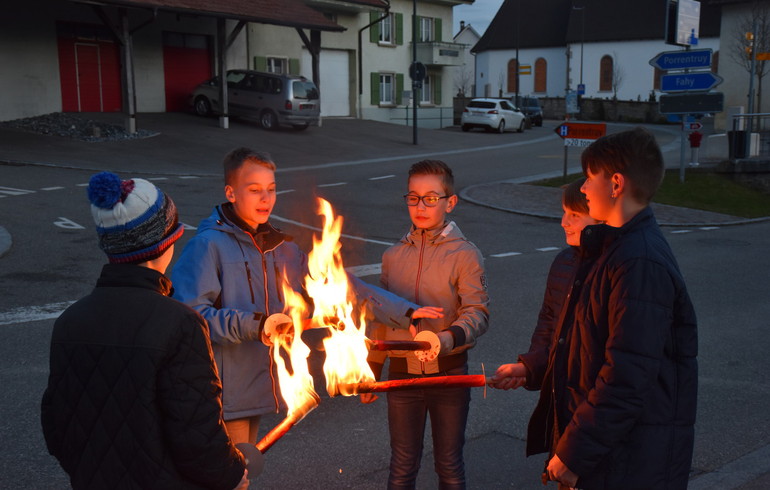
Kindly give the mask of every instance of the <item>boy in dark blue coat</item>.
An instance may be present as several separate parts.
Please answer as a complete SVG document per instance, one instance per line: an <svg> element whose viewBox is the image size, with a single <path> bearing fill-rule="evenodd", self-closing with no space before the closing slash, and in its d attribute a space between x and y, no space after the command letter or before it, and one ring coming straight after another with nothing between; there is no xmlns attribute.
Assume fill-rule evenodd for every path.
<svg viewBox="0 0 770 490"><path fill-rule="evenodd" d="M663 179L664 165L659 145L647 130L638 128L601 137L585 150L581 158L586 181L581 190L585 194L591 216L608 224L585 228L580 245L597 258L583 276L579 273L574 283L581 285L565 315L565 329L555 351L555 376L564 380L555 391L555 418L553 456L546 467L549 478L580 489L686 489L692 458L697 397L697 328L695 312L678 264L648 205Z"/></svg>

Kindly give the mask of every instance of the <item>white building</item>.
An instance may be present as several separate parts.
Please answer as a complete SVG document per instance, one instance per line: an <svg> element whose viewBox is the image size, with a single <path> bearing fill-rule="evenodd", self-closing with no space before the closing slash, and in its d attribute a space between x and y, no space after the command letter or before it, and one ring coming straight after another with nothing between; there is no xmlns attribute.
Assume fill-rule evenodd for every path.
<svg viewBox="0 0 770 490"><path fill-rule="evenodd" d="M463 46L464 53L463 64L453 68L454 94L465 96L472 96L475 92L475 54L471 53L471 48L477 44L481 37L479 33L470 25L460 20L460 29L454 37L454 42Z"/></svg>
<svg viewBox="0 0 770 490"><path fill-rule="evenodd" d="M518 93L547 97L563 96L567 90L577 90L580 83L585 87L585 98L617 98L621 100L647 100L653 92L656 98L660 95L660 73L648 61L661 52L685 49L664 43L667 0L613 0L556 0L537 2L522 0L505 0L486 32L473 49L476 54L476 96L514 96ZM711 48L718 60L719 42L719 6L702 5L698 49Z"/></svg>
<svg viewBox="0 0 770 490"><path fill-rule="evenodd" d="M300 73L319 82L323 113L407 123L405 116L410 99L409 69L412 59L412 0L281 0L279 10L272 1L215 0L193 3L177 0L101 0L97 3L63 0L29 0L25 2L7 2L0 18L0 60L6 68L0 76L0 120L8 120L57 112L124 112L132 124L137 112L186 111L187 97L197 84L228 68L254 68L266 71ZM462 64L463 54L458 44L451 42L452 7L473 0L420 0L417 4L417 59L426 65L428 74L418 100L423 126L436 127L451 124L451 99L454 84L448 68ZM315 71L311 51L319 52Z"/></svg>

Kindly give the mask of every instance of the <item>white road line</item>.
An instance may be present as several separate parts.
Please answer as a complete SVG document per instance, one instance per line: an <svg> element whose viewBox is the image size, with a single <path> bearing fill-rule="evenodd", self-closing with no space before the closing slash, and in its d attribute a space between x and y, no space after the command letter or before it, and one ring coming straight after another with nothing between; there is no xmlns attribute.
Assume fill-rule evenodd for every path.
<svg viewBox="0 0 770 490"><path fill-rule="evenodd" d="M552 251L561 250L561 248L557 247L544 247L542 248L538 248L535 250L542 252L548 252Z"/></svg>
<svg viewBox="0 0 770 490"><path fill-rule="evenodd" d="M46 191L59 190L66 188L62 186L55 186L53 187L47 187L39 189L42 191Z"/></svg>
<svg viewBox="0 0 770 490"><path fill-rule="evenodd" d="M278 216L273 214L270 218L280 221L316 231L322 231L322 229L317 227L312 226L299 222ZM371 243L383 245L390 246L394 244L393 242L387 242L383 241L364 238L350 235L342 234L341 236L345 238Z"/></svg>
<svg viewBox="0 0 770 490"><path fill-rule="evenodd" d="M520 255L522 254L519 252L509 252L507 253L491 254L490 257L500 258L505 257Z"/></svg>
<svg viewBox="0 0 770 490"><path fill-rule="evenodd" d="M21 307L5 312L0 312L0 325L6 325L36 321L56 318L68 307L75 302L73 301L47 304L40 306Z"/></svg>
<svg viewBox="0 0 770 490"><path fill-rule="evenodd" d="M81 187L85 187L89 186L89 183L78 183L80 184L76 184L76 186Z"/></svg>
<svg viewBox="0 0 770 490"><path fill-rule="evenodd" d="M152 181L164 181L169 179L166 177L150 177L145 180Z"/></svg>
<svg viewBox="0 0 770 490"><path fill-rule="evenodd" d="M5 195L14 196L22 195L31 193L35 193L37 191L21 189L0 186L0 195L5 194Z"/></svg>
<svg viewBox="0 0 770 490"><path fill-rule="evenodd" d="M670 232L673 234L684 234L692 232L692 230L674 230Z"/></svg>
<svg viewBox="0 0 770 490"><path fill-rule="evenodd" d="M393 178L396 176L392 174L391 175L387 175L383 176L375 177L368 178L368 180L372 181L386 179Z"/></svg>
<svg viewBox="0 0 770 490"><path fill-rule="evenodd" d="M285 190L277 191L276 194L277 195L289 193L296 191L293 189L287 189Z"/></svg>
<svg viewBox="0 0 770 490"><path fill-rule="evenodd" d="M704 227L700 227L699 229L704 231L708 231L720 229L719 228L718 226L706 226Z"/></svg>
<svg viewBox="0 0 770 490"><path fill-rule="evenodd" d="M330 187L346 185L348 183L346 182L335 182L337 183L321 184L320 184L316 186L320 188L325 187Z"/></svg>
<svg viewBox="0 0 770 490"><path fill-rule="evenodd" d="M201 177L197 176L190 175L186 176L179 176L180 179L198 179Z"/></svg>
<svg viewBox="0 0 770 490"><path fill-rule="evenodd" d="M355 160L340 162L331 162L326 164L291 167L282 167L276 170L276 173L294 172L312 170L319 170L336 167L361 165L406 160L418 161L430 157L469 153L474 153L482 151L502 149L515 147L549 141L559 138L555 133L550 135L530 140L498 145L491 145L487 146L428 153L420 153L398 156L392 156L379 158Z"/></svg>

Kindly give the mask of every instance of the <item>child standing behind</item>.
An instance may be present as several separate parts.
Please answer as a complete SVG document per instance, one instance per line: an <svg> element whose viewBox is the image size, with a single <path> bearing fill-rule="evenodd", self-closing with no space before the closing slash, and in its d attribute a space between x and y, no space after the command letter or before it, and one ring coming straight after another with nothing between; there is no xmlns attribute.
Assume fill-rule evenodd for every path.
<svg viewBox="0 0 770 490"><path fill-rule="evenodd" d="M429 330L437 333L441 344L439 356L435 361L421 362L410 352L390 351L389 380L423 377L467 374L468 349L474 346L477 338L487 330L489 316L485 274L480 251L465 238L455 223L445 219L457 204L452 171L444 162L426 160L414 164L409 171L408 193L404 196L412 223L410 231L383 255L381 283L384 288L417 304L428 304L443 308L444 318L429 319L424 318L414 322L412 332L381 325L375 335L390 340L411 340L415 331ZM470 388L433 388L387 393L388 418L392 452L388 488L414 488L421 461L426 415L431 419L435 465L441 488L465 488L463 450L470 399ZM370 361L377 377L381 373L385 359L372 351ZM362 396L365 403L373 398Z"/></svg>

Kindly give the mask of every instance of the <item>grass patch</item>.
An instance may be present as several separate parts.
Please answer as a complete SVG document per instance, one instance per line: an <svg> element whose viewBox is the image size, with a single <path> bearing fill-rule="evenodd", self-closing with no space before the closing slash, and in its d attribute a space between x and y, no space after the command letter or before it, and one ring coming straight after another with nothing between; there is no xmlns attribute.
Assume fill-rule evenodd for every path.
<svg viewBox="0 0 770 490"><path fill-rule="evenodd" d="M720 174L701 171L692 171L686 172L684 184L679 182L679 169L669 169L664 176L664 180L653 201L658 203L721 213L746 218L752 218L770 216L770 196L748 187L735 182ZM565 180L561 177L558 177L530 183L536 185L558 187L564 184ZM567 177L566 182L570 182L582 176L582 174L572 174Z"/></svg>

